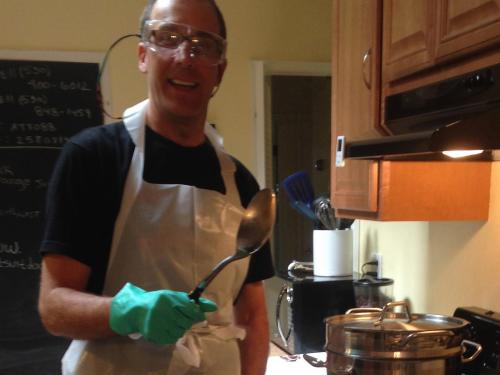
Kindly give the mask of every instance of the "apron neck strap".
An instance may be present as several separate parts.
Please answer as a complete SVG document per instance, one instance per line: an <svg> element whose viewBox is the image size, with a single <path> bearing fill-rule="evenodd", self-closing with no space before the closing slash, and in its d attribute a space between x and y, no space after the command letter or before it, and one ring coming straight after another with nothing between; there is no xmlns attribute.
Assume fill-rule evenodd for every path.
<svg viewBox="0 0 500 375"><path fill-rule="evenodd" d="M224 150L221 138L212 126L207 123L205 125L205 135L211 143L215 150L219 160L221 168L221 172L226 189L226 193L233 200L239 202L237 190L234 178L236 167L234 163ZM147 99L129 108L123 114L125 126L139 152L144 152L146 117L146 111L149 100Z"/></svg>

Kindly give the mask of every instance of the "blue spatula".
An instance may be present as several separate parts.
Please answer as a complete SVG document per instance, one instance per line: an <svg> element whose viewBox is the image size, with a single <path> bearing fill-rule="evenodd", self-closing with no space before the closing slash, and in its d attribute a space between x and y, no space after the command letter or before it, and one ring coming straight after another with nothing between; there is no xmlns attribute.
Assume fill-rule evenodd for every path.
<svg viewBox="0 0 500 375"><path fill-rule="evenodd" d="M313 210L314 190L312 186L311 180L308 173L304 171L299 171L285 178L282 183L287 194L291 202L301 202L307 206L311 210Z"/></svg>

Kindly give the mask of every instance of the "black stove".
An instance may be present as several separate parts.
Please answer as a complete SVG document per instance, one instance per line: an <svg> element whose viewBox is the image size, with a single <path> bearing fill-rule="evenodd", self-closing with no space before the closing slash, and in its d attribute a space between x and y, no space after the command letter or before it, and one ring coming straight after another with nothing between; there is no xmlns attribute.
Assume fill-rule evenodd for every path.
<svg viewBox="0 0 500 375"><path fill-rule="evenodd" d="M479 356L471 363L462 365L461 375L485 375L500 374L500 313L476 307L460 307L455 310L454 316L462 318L470 322L471 326L466 335L468 339L482 345L483 349Z"/></svg>

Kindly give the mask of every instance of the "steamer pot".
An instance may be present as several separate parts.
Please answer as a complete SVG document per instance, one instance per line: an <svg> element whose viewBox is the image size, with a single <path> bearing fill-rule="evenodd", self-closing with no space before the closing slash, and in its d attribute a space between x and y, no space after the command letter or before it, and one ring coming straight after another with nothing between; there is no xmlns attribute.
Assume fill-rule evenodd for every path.
<svg viewBox="0 0 500 375"><path fill-rule="evenodd" d="M481 345L466 339L470 323L460 318L429 314L411 314L408 304L403 301L387 303L383 308L355 309L350 310L344 315L333 316L326 319L326 341L327 361L325 365L329 375L373 374L380 375L401 375L412 374L439 375L458 374L461 364L473 361L482 350ZM473 353L465 358L465 348L473 349ZM396 306L402 306L402 312L393 312Z"/></svg>

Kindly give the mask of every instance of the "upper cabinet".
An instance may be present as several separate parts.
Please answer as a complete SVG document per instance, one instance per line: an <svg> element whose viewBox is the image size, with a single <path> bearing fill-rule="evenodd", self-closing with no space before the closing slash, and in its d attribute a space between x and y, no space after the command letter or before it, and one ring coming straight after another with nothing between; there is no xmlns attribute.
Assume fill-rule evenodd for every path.
<svg viewBox="0 0 500 375"><path fill-rule="evenodd" d="M343 135L350 139L363 139L381 136L377 128L379 123L380 109L380 39L379 14L382 10L380 1L368 0L364 1L334 1L332 26L333 34L332 46L334 59L332 59L332 124L332 145L336 144L336 135ZM332 171L335 186L333 202L343 202L343 206L362 211L377 212L377 196L376 189L378 182L378 164L370 161L351 161L347 160L345 168L334 168L332 162Z"/></svg>
<svg viewBox="0 0 500 375"><path fill-rule="evenodd" d="M437 37L435 58L437 62L474 52L487 48L500 41L500 0L438 0L437 19Z"/></svg>
<svg viewBox="0 0 500 375"><path fill-rule="evenodd" d="M383 5L383 82L390 82L417 72L487 48L500 41L500 0L384 0Z"/></svg>
<svg viewBox="0 0 500 375"><path fill-rule="evenodd" d="M436 6L437 2L434 0L420 0L416 1L408 0L391 0L384 1L383 14L383 33L383 46L384 62L383 60L384 81L390 81L428 67L432 65L434 59L435 23L433 20L437 19Z"/></svg>
<svg viewBox="0 0 500 375"><path fill-rule="evenodd" d="M486 65L500 62L500 52L496 45L500 40L500 0L334 0L332 6L332 145L336 145L337 136L344 135L347 142L388 135L384 130L384 97L390 94L477 69ZM338 216L379 220L486 220L488 215L491 162L402 162L346 160L344 167L332 167L331 197ZM331 160L335 160L334 148Z"/></svg>

